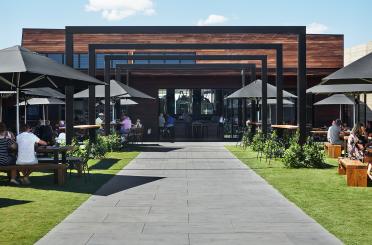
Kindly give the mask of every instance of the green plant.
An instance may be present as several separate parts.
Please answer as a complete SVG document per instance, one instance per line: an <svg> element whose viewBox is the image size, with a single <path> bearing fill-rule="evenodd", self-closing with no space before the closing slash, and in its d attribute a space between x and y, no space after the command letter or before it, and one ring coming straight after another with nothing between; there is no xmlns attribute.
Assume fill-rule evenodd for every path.
<svg viewBox="0 0 372 245"><path fill-rule="evenodd" d="M107 136L99 136L102 137L102 141L105 146L107 149L107 151L111 152L120 150L122 147L120 135L119 135L115 133Z"/></svg>
<svg viewBox="0 0 372 245"><path fill-rule="evenodd" d="M326 164L325 163L324 152L321 146L319 145L315 142L314 141L312 137L308 137L306 143L303 147L304 159L304 163L306 167L320 168L324 168Z"/></svg>
<svg viewBox="0 0 372 245"><path fill-rule="evenodd" d="M308 137L306 142L303 146L299 145L299 133L297 132L291 139L289 148L285 150L283 158L283 163L286 167L295 168L300 168L304 167L309 168L322 168L325 166L324 155L322 150L314 141L311 137Z"/></svg>
<svg viewBox="0 0 372 245"><path fill-rule="evenodd" d="M279 158L283 156L285 150L283 145L277 135L276 131L274 130L267 138L264 145L264 153L267 157L272 158L272 157L277 158Z"/></svg>
<svg viewBox="0 0 372 245"><path fill-rule="evenodd" d="M243 134L241 144L241 145L245 150L252 142L252 138L251 134L252 134L250 130L248 129L246 129Z"/></svg>
<svg viewBox="0 0 372 245"><path fill-rule="evenodd" d="M263 136L262 132L257 132L254 136L252 140L252 142L251 146L252 150L257 152L262 151L264 150L265 142L265 140Z"/></svg>

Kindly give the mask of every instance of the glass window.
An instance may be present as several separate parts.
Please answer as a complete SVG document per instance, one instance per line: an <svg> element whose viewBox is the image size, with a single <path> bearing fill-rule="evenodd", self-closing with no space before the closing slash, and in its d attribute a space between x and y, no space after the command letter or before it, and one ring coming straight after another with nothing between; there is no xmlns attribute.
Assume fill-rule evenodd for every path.
<svg viewBox="0 0 372 245"><path fill-rule="evenodd" d="M77 69L79 68L79 54L74 54L72 57L72 63L74 68Z"/></svg>
<svg viewBox="0 0 372 245"><path fill-rule="evenodd" d="M134 64L149 64L149 60L134 60ZM147 53L139 52L137 53L133 53L136 55L147 55Z"/></svg>
<svg viewBox="0 0 372 245"><path fill-rule="evenodd" d="M192 114L192 90L190 89L175 89L175 114L179 115L186 114Z"/></svg>
<svg viewBox="0 0 372 245"><path fill-rule="evenodd" d="M128 64L128 60L111 60L111 68L116 68L116 65L121 64Z"/></svg>
<svg viewBox="0 0 372 245"><path fill-rule="evenodd" d="M167 90L165 89L159 89L158 91L159 107L159 113L161 113L166 114L167 112Z"/></svg>
<svg viewBox="0 0 372 245"><path fill-rule="evenodd" d="M58 63L63 64L63 54L57 54L57 53L55 54L49 53L47 56L51 59Z"/></svg>
<svg viewBox="0 0 372 245"><path fill-rule="evenodd" d="M88 54L84 53L85 54L79 54L79 68L82 69L88 69L89 65L89 61L88 61L89 59Z"/></svg>
<svg viewBox="0 0 372 245"><path fill-rule="evenodd" d="M190 58L190 60L180 60L180 63L183 64L196 64L196 60ZM194 56L197 54L194 52L182 52L184 53L179 53L186 56L190 55L188 56Z"/></svg>
<svg viewBox="0 0 372 245"><path fill-rule="evenodd" d="M149 60L149 63L152 64L164 64L165 63L164 60ZM163 53L159 53L151 52L153 53L149 53L149 55L163 55Z"/></svg>
<svg viewBox="0 0 372 245"><path fill-rule="evenodd" d="M165 64L180 64L180 60L176 59L172 60L165 60ZM165 53L166 56L173 56L180 55L180 53Z"/></svg>
<svg viewBox="0 0 372 245"><path fill-rule="evenodd" d="M96 69L104 69L104 58L105 54L96 54Z"/></svg>
<svg viewBox="0 0 372 245"><path fill-rule="evenodd" d="M216 94L214 89L201 89L201 114L204 115L215 115L216 113L216 108L215 104L216 102L215 98Z"/></svg>

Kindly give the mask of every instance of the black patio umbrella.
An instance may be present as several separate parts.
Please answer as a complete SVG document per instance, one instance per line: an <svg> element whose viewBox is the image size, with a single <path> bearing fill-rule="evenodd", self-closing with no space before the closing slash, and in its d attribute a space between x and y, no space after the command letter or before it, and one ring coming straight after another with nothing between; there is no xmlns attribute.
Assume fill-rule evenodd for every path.
<svg viewBox="0 0 372 245"><path fill-rule="evenodd" d="M133 98L150 99L154 99L154 98L140 91L122 83L111 79L110 84L110 97L123 98ZM95 89L96 98L104 98L105 96L105 87L106 86L102 85L100 86L96 86ZM88 98L89 96L89 89L86 89L74 95L74 98Z"/></svg>
<svg viewBox="0 0 372 245"><path fill-rule="evenodd" d="M344 95L345 94L335 94L333 95L315 103L313 104L317 106L322 105L340 105L340 112L339 110L340 120L342 117L342 110L341 105L355 105L355 100L353 97ZM355 107L354 109L354 114L355 112Z"/></svg>
<svg viewBox="0 0 372 245"><path fill-rule="evenodd" d="M20 89L25 89L29 87L49 87L51 86L58 89L63 89L64 87L69 85L80 88L89 85L104 85L105 83L72 68L58 63L42 55L33 52L20 46L14 46L12 47L0 50L0 90L11 90L16 91L16 97L17 104L16 114L17 118L16 122L17 134L19 131L19 95Z"/></svg>
<svg viewBox="0 0 372 245"><path fill-rule="evenodd" d="M321 84L363 84L372 84L372 53L371 53L359 59L340 69L326 77L322 79Z"/></svg>
<svg viewBox="0 0 372 245"><path fill-rule="evenodd" d="M60 99L54 98L32 98L27 100L20 102L19 104L20 106L35 105L42 105L43 107L43 119L45 122L46 117L45 108L46 105L63 105L66 103ZM26 112L25 115L25 123L27 119L26 118Z"/></svg>
<svg viewBox="0 0 372 245"><path fill-rule="evenodd" d="M330 85L317 85L306 90L307 93L320 94L344 93L355 94L370 92L372 92L372 84L334 84Z"/></svg>
<svg viewBox="0 0 372 245"><path fill-rule="evenodd" d="M261 98L262 96L262 80L258 79L257 79L244 87L236 91L230 95L225 98L226 99L248 98ZM276 98L276 87L268 83L267 86L267 98ZM290 97L295 98L296 98L296 96L284 90L283 91L283 97L290 98Z"/></svg>

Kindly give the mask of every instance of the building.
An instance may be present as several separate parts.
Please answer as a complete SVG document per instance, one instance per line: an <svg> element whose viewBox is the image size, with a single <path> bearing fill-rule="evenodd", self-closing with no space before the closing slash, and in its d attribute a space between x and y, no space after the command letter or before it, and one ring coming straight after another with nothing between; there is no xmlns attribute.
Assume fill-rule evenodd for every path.
<svg viewBox="0 0 372 245"><path fill-rule="evenodd" d="M127 108L133 120L140 117L148 132L147 139L158 139L158 113L167 113L176 116L176 138L185 140L193 138L194 129L190 126L195 122L202 122L205 128L201 129L203 136L209 140L235 137L238 126L242 125L243 119L240 115L240 111L244 109L246 118L250 118L250 111L238 100L229 101L222 98L241 87L249 82L251 73L245 73L245 69L220 68L212 69L161 69L132 69L119 74L117 64L132 64L153 66L160 65L183 64L187 65L218 64L238 64L243 65L254 64L257 77L261 78L261 62L257 60L211 60L181 59L158 59L142 60L116 60L111 62L110 76L117 79L156 98L156 101L141 101L139 105ZM73 35L73 67L89 72L88 44L253 44L282 44L283 56L283 89L295 94L297 93L297 57L298 45L297 36L292 34L242 33L235 31L242 27L195 27L167 27L172 29L172 33L164 33L157 31L163 27L145 27L149 32L144 34L139 31L133 31L124 34L120 32L116 33L107 31L112 27L100 27L101 33L95 33L90 31L92 27L79 27L81 32ZM318 84L322 78L342 67L344 59L344 47L343 35L309 34L306 37L306 75L308 87ZM96 68L95 75L103 81L104 69L104 57L108 54L115 54L172 56L229 55L262 55L267 57L268 81L275 85L276 77L276 49L236 49L232 48L218 49L182 49L182 45L171 49L166 47L159 49L143 49L139 48L119 49L96 49ZM22 40L22 46L39 53L44 54L60 63L66 63L67 59L65 53L66 29L23 29ZM320 125L327 124L338 115L338 111L330 111L326 108L322 110L316 110L315 115ZM293 108L284 108L284 122L294 123L297 111ZM84 118L87 105L82 104L76 108L75 114ZM219 130L219 119L222 115L225 119L224 134ZM269 117L275 122L275 113ZM203 30L214 30L207 33Z"/></svg>

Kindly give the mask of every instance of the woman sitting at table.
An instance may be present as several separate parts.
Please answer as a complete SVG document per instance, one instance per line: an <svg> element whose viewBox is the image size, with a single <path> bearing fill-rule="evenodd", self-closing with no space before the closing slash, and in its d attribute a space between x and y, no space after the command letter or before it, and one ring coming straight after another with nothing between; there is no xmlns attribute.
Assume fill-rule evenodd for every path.
<svg viewBox="0 0 372 245"><path fill-rule="evenodd" d="M347 147L348 155L350 158L359 160L363 160L364 156L364 150L366 146L365 129L361 123L356 123L352 130L351 131L350 135L348 138Z"/></svg>
<svg viewBox="0 0 372 245"><path fill-rule="evenodd" d="M11 132L7 131L6 125L2 122L0 122L0 166L6 166L15 165L16 160L14 156L9 152L12 150L16 150L15 140L14 136ZM13 169L10 173L10 183L13 184L17 185L19 184L17 180L16 181L17 172Z"/></svg>
<svg viewBox="0 0 372 245"><path fill-rule="evenodd" d="M26 124L21 127L22 133L18 134L16 140L18 147L18 155L16 163L18 165L28 165L37 164L38 162L36 155L35 148L35 144L43 145L47 145L47 142L44 141L39 139L36 135L31 132L31 129L29 125ZM28 177L31 173L31 171L27 170L29 171L23 171L23 177L20 181L24 184L30 184L29 178Z"/></svg>

